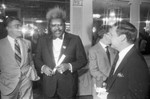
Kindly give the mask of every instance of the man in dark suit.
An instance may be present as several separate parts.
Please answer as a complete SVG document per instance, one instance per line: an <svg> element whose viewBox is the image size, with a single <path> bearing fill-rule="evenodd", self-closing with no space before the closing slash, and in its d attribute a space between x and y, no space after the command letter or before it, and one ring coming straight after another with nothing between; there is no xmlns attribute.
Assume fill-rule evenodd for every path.
<svg viewBox="0 0 150 99"><path fill-rule="evenodd" d="M103 99L146 99L148 94L149 84L149 74L148 67L143 57L140 52L136 48L134 43L135 43L137 36L137 30L131 23L124 21L114 24L111 30L111 33L112 47L118 50L119 52L119 57L117 63L114 63L114 65L111 70L110 74L106 82L107 83L106 90L108 92L104 92L104 90L99 97ZM113 68L114 66L114 70Z"/></svg>
<svg viewBox="0 0 150 99"><path fill-rule="evenodd" d="M103 81L107 80L106 79L109 75L110 70L114 60L115 56L117 52L117 51L110 47L111 42L109 30L112 27L108 25L104 25L100 27L98 32L98 36L99 42L89 49L89 67L93 82L93 99L99 99L99 97L97 97L96 90L97 88L102 87Z"/></svg>
<svg viewBox="0 0 150 99"><path fill-rule="evenodd" d="M35 58L35 62L38 70L42 72L43 74L43 80L42 82L44 99L73 99L76 97L78 86L78 76L77 71L81 68L86 65L87 62L86 55L83 45L80 38L78 36L65 32L65 11L57 7L56 8L49 10L47 14L49 33L48 35L43 37L38 40L37 48Z"/></svg>

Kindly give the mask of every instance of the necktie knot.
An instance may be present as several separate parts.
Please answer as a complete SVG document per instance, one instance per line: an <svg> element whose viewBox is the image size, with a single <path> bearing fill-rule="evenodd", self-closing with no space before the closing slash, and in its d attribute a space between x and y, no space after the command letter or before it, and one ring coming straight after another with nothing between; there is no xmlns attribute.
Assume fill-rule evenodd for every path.
<svg viewBox="0 0 150 99"><path fill-rule="evenodd" d="M19 46L19 40L21 39L17 38L15 40L15 44L16 42Z"/></svg>
<svg viewBox="0 0 150 99"><path fill-rule="evenodd" d="M106 53L108 50L108 46L104 47L106 48Z"/></svg>
<svg viewBox="0 0 150 99"><path fill-rule="evenodd" d="M15 39L15 43L18 43L17 39Z"/></svg>

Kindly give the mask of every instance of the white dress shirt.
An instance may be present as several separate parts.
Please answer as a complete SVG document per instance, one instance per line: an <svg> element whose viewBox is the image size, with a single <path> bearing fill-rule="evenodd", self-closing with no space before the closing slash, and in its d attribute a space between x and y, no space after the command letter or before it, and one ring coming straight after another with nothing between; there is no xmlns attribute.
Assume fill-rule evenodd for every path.
<svg viewBox="0 0 150 99"><path fill-rule="evenodd" d="M63 41L63 39L55 38L57 39L53 40L53 52L56 65L57 64L61 50L62 45Z"/></svg>
<svg viewBox="0 0 150 99"><path fill-rule="evenodd" d="M63 33L62 38L63 39L57 38L54 40L53 41L53 52L56 65L57 63L59 60L58 60L60 55L63 42L64 38L65 33L64 35ZM72 73L73 70L72 69L72 64L70 63L68 63L70 67L69 69ZM44 64L41 68L41 73L43 73L43 69L45 65Z"/></svg>
<svg viewBox="0 0 150 99"><path fill-rule="evenodd" d="M100 41L98 42L100 43L102 47L105 51L106 53L106 49L107 45L106 45Z"/></svg>
<svg viewBox="0 0 150 99"><path fill-rule="evenodd" d="M60 54L61 48L63 41L64 37L64 33L63 36L63 38L62 39L58 38L57 37L54 41L53 39L53 52L55 63L59 62L58 61L59 56ZM44 64L41 68L41 72L43 75L43 69L45 65Z"/></svg>
<svg viewBox="0 0 150 99"><path fill-rule="evenodd" d="M115 69L113 74L114 74L120 64L125 56L134 45L133 43L132 45L130 45L121 51L119 53L119 58L116 64Z"/></svg>

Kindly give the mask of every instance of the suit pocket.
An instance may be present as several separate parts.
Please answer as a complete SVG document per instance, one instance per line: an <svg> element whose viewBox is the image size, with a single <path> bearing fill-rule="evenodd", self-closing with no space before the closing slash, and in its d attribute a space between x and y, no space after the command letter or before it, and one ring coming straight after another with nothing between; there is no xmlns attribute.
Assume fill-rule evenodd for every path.
<svg viewBox="0 0 150 99"><path fill-rule="evenodd" d="M10 77L12 76L9 77L9 78L2 75L0 75L0 89L2 94L7 95L11 93L16 87L19 81L19 79L15 78L14 79Z"/></svg>

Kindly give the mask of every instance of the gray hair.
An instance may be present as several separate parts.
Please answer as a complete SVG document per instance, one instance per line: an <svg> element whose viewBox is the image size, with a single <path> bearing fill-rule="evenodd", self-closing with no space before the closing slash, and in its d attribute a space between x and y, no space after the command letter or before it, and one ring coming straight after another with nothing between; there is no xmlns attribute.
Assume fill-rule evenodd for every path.
<svg viewBox="0 0 150 99"><path fill-rule="evenodd" d="M52 9L49 9L49 10L46 15L47 20L51 21L49 20L54 19L58 18L63 20L64 22L66 19L66 12L62 9L60 7L56 7Z"/></svg>

